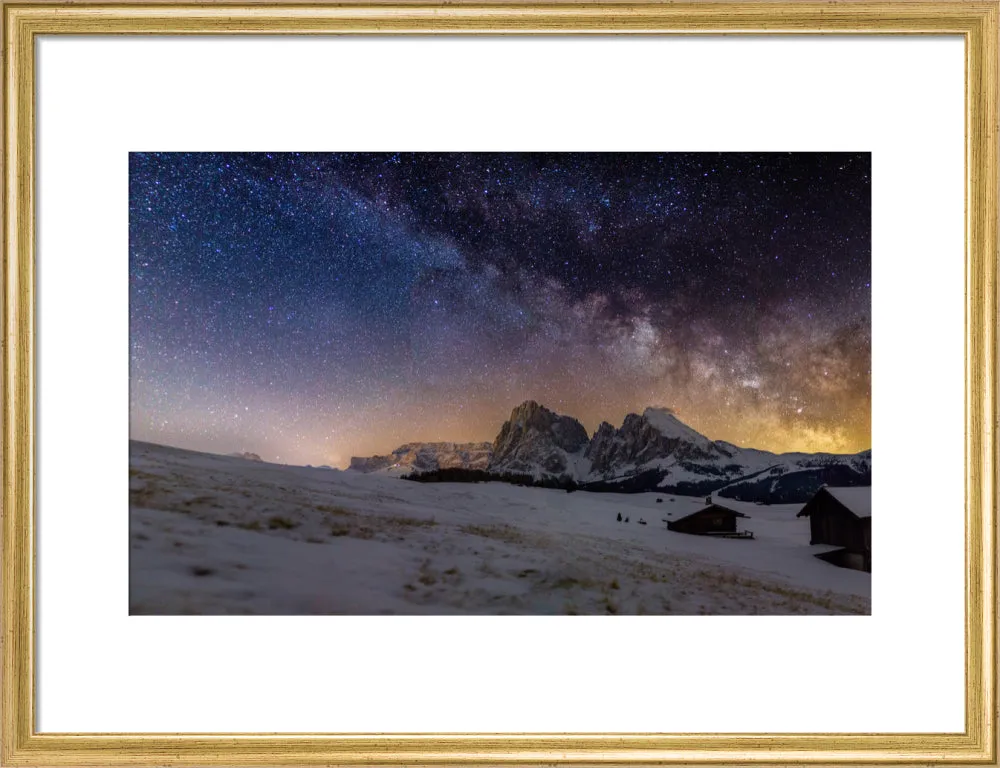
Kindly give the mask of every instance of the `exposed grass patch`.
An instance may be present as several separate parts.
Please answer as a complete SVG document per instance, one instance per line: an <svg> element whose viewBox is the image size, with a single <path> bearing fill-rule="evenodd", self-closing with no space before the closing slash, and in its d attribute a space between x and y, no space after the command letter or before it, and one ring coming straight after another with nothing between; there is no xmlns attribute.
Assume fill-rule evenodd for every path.
<svg viewBox="0 0 1000 768"><path fill-rule="evenodd" d="M577 586L581 586L581 582L573 577L564 576L558 579L552 586L556 589L569 589Z"/></svg>
<svg viewBox="0 0 1000 768"><path fill-rule="evenodd" d="M326 514L338 516L352 516L356 513L339 506L325 505L317 505L315 509Z"/></svg>
<svg viewBox="0 0 1000 768"><path fill-rule="evenodd" d="M551 583L551 588L556 589L568 590L573 588L592 589L602 586L599 582L579 574L574 575L562 574Z"/></svg>
<svg viewBox="0 0 1000 768"><path fill-rule="evenodd" d="M253 520L251 521L238 524L238 528L239 527L246 530L257 531L261 531L263 528L259 520Z"/></svg>
<svg viewBox="0 0 1000 768"><path fill-rule="evenodd" d="M460 530L464 533L501 541L510 544L525 544L527 540L524 534L518 529L508 524L495 524L487 525L472 524L461 526Z"/></svg>
<svg viewBox="0 0 1000 768"><path fill-rule="evenodd" d="M389 516L378 518L378 522L380 522L391 528L427 528L437 526L436 520L432 519L417 518L405 516Z"/></svg>
<svg viewBox="0 0 1000 768"><path fill-rule="evenodd" d="M610 584L610 588L614 590L619 590L620 588L619 582L618 582L617 578L614 578Z"/></svg>
<svg viewBox="0 0 1000 768"><path fill-rule="evenodd" d="M784 597L788 608L803 604L812 605L833 612L862 612L849 605L849 600L837 600L837 596L829 591L822 594L818 594L742 576L730 571L718 571L698 570L697 575L714 584L733 589L754 591L759 594L767 593Z"/></svg>
<svg viewBox="0 0 1000 768"><path fill-rule="evenodd" d="M667 583L669 580L668 572L664 569L643 563L638 563L632 568L631 573L632 577L639 581L645 580L655 583Z"/></svg>
<svg viewBox="0 0 1000 768"><path fill-rule="evenodd" d="M284 517L276 515L269 518L268 523L268 529L273 530L290 530L299 527L299 523Z"/></svg>
<svg viewBox="0 0 1000 768"><path fill-rule="evenodd" d="M460 584L464 581L464 577L457 566L453 566L442 572L441 580L453 586Z"/></svg>
<svg viewBox="0 0 1000 768"><path fill-rule="evenodd" d="M437 583L438 579L436 574L432 570L430 560L425 560L420 567L417 581L426 586L430 586Z"/></svg>
<svg viewBox="0 0 1000 768"><path fill-rule="evenodd" d="M157 490L151 486L145 486L141 488L130 488L129 495L130 505L137 506L145 506L147 502L151 501Z"/></svg>
<svg viewBox="0 0 1000 768"><path fill-rule="evenodd" d="M207 506L213 508L221 508L222 505L218 503L217 498L210 496L197 496L197 497L183 501L181 505L185 507L202 506Z"/></svg>

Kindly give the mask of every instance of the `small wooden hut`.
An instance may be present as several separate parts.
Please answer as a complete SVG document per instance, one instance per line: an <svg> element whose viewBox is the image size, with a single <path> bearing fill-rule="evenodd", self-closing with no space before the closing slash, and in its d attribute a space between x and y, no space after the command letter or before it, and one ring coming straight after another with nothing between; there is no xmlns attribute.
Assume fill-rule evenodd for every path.
<svg viewBox="0 0 1000 768"><path fill-rule="evenodd" d="M717 503L710 503L705 506L683 517L667 522L668 530L692 534L705 535L733 535L737 533L737 518L746 517L744 514Z"/></svg>
<svg viewBox="0 0 1000 768"><path fill-rule="evenodd" d="M811 545L831 545L841 548L818 556L836 565L871 572L871 486L857 487L835 487L823 486L797 515L810 517Z"/></svg>

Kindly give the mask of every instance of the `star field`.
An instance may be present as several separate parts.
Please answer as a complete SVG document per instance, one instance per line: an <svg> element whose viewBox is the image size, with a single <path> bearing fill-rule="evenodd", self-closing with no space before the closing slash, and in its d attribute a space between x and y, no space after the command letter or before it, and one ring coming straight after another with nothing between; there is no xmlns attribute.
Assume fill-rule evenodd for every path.
<svg viewBox="0 0 1000 768"><path fill-rule="evenodd" d="M254 451L267 460L345 466L351 456L387 452L403 442L422 440L492 440L513 406L528 398L581 420L589 431L651 405L667 405L707 437L774 451L856 451L870 447L871 245L870 155L866 154L718 154L132 153L129 178L130 410L132 438L215 452Z"/></svg>

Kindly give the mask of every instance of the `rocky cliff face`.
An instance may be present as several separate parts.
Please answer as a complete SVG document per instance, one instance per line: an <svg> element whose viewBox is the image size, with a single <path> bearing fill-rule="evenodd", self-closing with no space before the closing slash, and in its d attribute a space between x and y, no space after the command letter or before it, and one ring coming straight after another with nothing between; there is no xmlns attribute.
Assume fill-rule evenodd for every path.
<svg viewBox="0 0 1000 768"><path fill-rule="evenodd" d="M593 474L599 476L614 476L618 470L626 466L639 466L653 461L672 458L678 461L710 461L719 459L722 455L718 447L706 438L685 425L669 410L648 408L643 415L629 414L625 417L622 427L616 430L606 422L601 424L590 443L585 455L591 461Z"/></svg>
<svg viewBox="0 0 1000 768"><path fill-rule="evenodd" d="M578 475L584 451L589 442L589 437L584 427L575 419L557 414L533 401L527 401L513 409L510 417L503 425L493 444L493 457L489 467L491 471L530 474L537 477L546 476Z"/></svg>

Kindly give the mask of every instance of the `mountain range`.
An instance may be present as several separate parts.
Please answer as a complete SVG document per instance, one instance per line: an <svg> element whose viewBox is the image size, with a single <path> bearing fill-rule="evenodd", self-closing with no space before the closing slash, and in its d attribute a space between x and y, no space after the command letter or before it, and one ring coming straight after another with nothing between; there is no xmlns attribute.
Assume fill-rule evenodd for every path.
<svg viewBox="0 0 1000 768"><path fill-rule="evenodd" d="M441 469L461 468L487 470L493 454L493 445L488 442L474 443L432 442L428 443L408 443L401 446L388 455L367 457L351 457L349 469L362 472L388 471L419 472Z"/></svg>
<svg viewBox="0 0 1000 768"><path fill-rule="evenodd" d="M363 472L420 473L443 469L479 469L496 476L530 476L536 480L560 479L583 490L620 492L659 491L688 495L715 494L740 500L773 503L795 503L807 501L822 485L859 486L871 484L871 449L856 454L804 453L774 453L711 440L680 421L671 409L649 407L641 414L628 414L620 428L604 421L591 437L581 423L570 416L560 415L531 400L514 408L493 443L407 443L388 456L352 457L350 469Z"/></svg>

